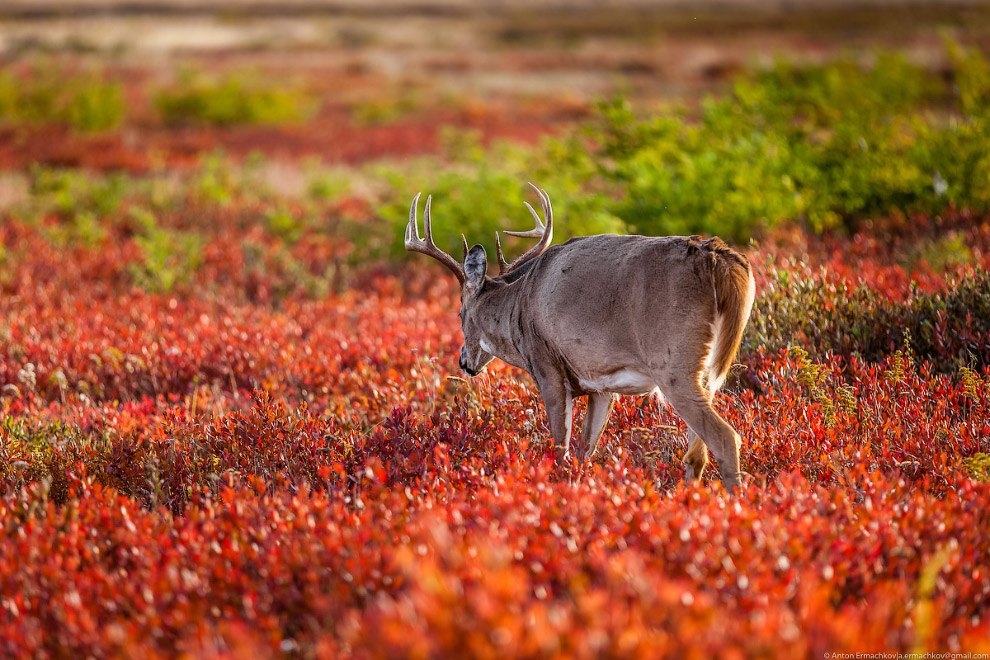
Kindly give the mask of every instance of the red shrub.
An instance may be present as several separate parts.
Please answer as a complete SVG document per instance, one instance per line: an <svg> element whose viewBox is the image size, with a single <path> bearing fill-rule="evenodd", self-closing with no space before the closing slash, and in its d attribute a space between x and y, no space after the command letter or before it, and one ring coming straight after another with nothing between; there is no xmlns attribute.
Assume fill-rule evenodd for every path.
<svg viewBox="0 0 990 660"><path fill-rule="evenodd" d="M102 244L57 250L41 228L11 221L0 229L6 252L0 299L0 406L0 657L618 657L805 656L848 651L987 651L990 605L988 484L975 481L963 461L990 451L989 379L984 372L941 373L905 352L870 361L756 347L746 358L762 389L719 395L717 406L743 437L742 464L754 478L737 498L724 498L718 487L682 488L685 426L667 405L626 397L616 408L599 457L591 464L554 466L539 396L530 378L504 365L471 382L455 377L458 341L455 288L433 273L399 276L371 268L345 293L314 296L293 279L345 254L349 246L305 233L292 246L245 221L243 210L210 210L200 268L166 294L135 289L131 273L142 257L125 222L114 224ZM908 274L865 266L858 273L883 295L898 299ZM845 278L856 274L844 260L883 251L856 239L821 261ZM924 286L937 290L947 280L922 268ZM987 243L984 229L972 229L973 241Z"/></svg>

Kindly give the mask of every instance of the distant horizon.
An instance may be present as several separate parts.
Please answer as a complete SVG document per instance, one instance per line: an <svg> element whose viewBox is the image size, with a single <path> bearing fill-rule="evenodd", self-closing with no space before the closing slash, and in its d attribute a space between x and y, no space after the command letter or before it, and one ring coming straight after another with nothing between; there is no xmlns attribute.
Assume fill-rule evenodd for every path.
<svg viewBox="0 0 990 660"><path fill-rule="evenodd" d="M43 0L8 0L0 6L0 16L43 16L47 14L98 12L116 12L122 14L151 13L193 13L200 14L236 9L252 12L275 13L321 12L334 11L372 15L387 12L419 13L454 12L460 14L482 14L502 11L535 10L557 11L608 10L662 11L761 10L768 12L797 12L828 9L906 8L921 9L933 7L950 8L978 8L988 6L983 0L611 0L603 3L592 0L427 0L380 0L371 6L363 0Z"/></svg>

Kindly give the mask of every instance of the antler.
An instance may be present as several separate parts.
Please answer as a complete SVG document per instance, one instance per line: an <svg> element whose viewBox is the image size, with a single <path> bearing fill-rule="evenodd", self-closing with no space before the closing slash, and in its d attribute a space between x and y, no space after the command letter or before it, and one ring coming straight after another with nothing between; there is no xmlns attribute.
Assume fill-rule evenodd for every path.
<svg viewBox="0 0 990 660"><path fill-rule="evenodd" d="M534 209L528 202L523 202L534 218L536 225L533 229L526 231L505 231L506 234L519 237L541 238L540 242L515 260L511 264L506 262L502 251L498 232L496 232L496 248L500 271L499 275L504 276L514 271L527 262L541 255L549 246L552 241L553 227L553 221L552 210L548 194L533 184L528 184L536 191L540 198L545 224Z"/></svg>
<svg viewBox="0 0 990 660"><path fill-rule="evenodd" d="M409 222L406 228L404 243L406 251L420 252L434 258L453 272L462 286L466 282L466 276L462 264L457 262L453 257L441 250L435 245L432 234L430 210L431 210L431 195L427 200L424 213L425 240L421 238L418 231L418 203L421 193L416 194L410 208ZM462 234L462 239L466 257L467 247L466 240Z"/></svg>

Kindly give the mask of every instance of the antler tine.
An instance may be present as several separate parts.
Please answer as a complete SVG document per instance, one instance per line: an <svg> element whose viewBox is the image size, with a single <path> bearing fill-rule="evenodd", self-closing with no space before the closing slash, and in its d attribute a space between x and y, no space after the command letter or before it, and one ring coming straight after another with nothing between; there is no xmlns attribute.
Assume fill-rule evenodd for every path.
<svg viewBox="0 0 990 660"><path fill-rule="evenodd" d="M455 274L459 282L463 285L466 280L466 276L462 265L447 253L441 250L435 245L432 234L431 211L432 196L428 196L424 212L424 220L425 238L421 238L418 231L418 201L421 193L417 193L411 205L409 222L406 228L404 243L406 250L423 253L436 259Z"/></svg>
<svg viewBox="0 0 990 660"><path fill-rule="evenodd" d="M499 276L506 274L510 265L505 260L500 241L499 233L496 230L495 234L496 238L496 248L497 258L499 265Z"/></svg>
<svg viewBox="0 0 990 660"><path fill-rule="evenodd" d="M546 229L545 225L533 207L528 202L524 202L524 204L535 219L536 225L533 230L523 231L513 231L505 230L505 233L516 237L533 238L539 238L543 236Z"/></svg>
<svg viewBox="0 0 990 660"><path fill-rule="evenodd" d="M533 207L529 203L524 201L524 204L535 219L536 225L534 229L523 232L513 231L507 231L504 233L519 237L542 237L546 230L546 224L541 219ZM552 208L551 208L548 194L531 182L527 183L539 196L544 217L548 223L552 221Z"/></svg>
<svg viewBox="0 0 990 660"><path fill-rule="evenodd" d="M544 214L548 224L552 222L552 209L549 197L545 190L539 188L530 182L529 185L537 192L540 197Z"/></svg>
<svg viewBox="0 0 990 660"><path fill-rule="evenodd" d="M432 195L428 195L424 211L424 226L425 238L429 244L435 247L435 245L432 234L431 215L431 209Z"/></svg>
<svg viewBox="0 0 990 660"><path fill-rule="evenodd" d="M418 212L418 202L422 192L418 192L415 196L410 207L409 217L409 221L406 228L404 242L408 250L414 239L417 241L421 239L418 232L417 218Z"/></svg>
<svg viewBox="0 0 990 660"><path fill-rule="evenodd" d="M548 194L531 183L529 185L536 191L540 198L545 219L545 223L541 219L536 211L527 201L523 203L534 218L536 225L534 229L523 232L511 231L504 231L510 236L540 238L540 242L511 263L503 267L500 262L500 275L504 275L515 270L523 264L540 255L548 248L552 240L552 211Z"/></svg>

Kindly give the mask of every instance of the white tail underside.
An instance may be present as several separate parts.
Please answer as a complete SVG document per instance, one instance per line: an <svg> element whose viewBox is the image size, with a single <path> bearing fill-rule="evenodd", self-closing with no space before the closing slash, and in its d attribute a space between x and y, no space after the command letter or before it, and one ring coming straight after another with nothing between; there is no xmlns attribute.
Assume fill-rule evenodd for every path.
<svg viewBox="0 0 990 660"><path fill-rule="evenodd" d="M710 324L712 335L712 339L708 345L702 374L704 378L703 384L707 385L707 389L714 395L724 383L728 370L721 374L716 372L715 358L720 341L726 339L721 336L725 316L717 314L714 322ZM745 316L747 319L755 299L755 280L752 273L750 273L745 304ZM715 295L717 310L717 291Z"/></svg>

